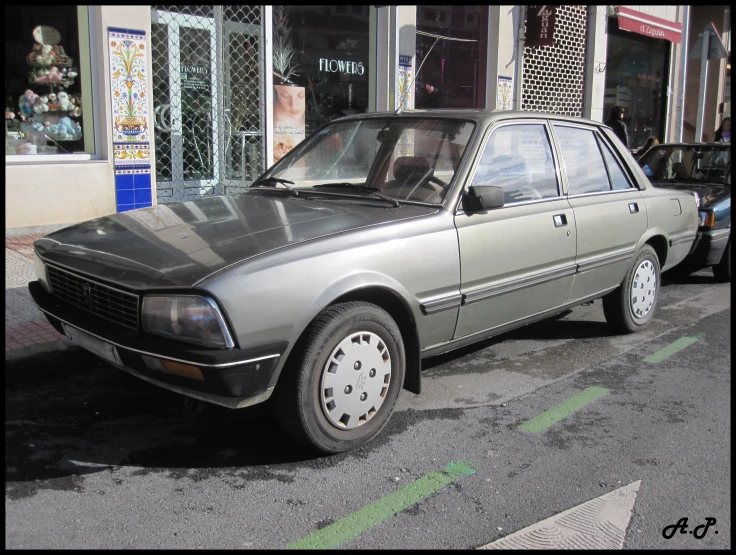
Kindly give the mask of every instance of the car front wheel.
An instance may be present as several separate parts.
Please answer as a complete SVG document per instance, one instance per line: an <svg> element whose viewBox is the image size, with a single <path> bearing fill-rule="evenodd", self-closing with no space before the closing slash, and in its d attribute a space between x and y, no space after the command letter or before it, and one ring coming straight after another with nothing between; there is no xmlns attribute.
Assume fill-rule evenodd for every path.
<svg viewBox="0 0 736 555"><path fill-rule="evenodd" d="M279 417L287 431L304 443L324 453L336 453L357 448L374 438L387 424L403 384L405 369L405 352L399 328L389 314L378 306L363 302L347 302L328 307L314 321L285 369L285 375L280 378L277 406Z"/></svg>
<svg viewBox="0 0 736 555"><path fill-rule="evenodd" d="M618 333L631 333L644 329L652 319L656 307L660 281L660 268L656 251L649 245L644 245L636 257L632 265L627 272L623 282L617 289L603 297L603 309L607 321Z"/></svg>

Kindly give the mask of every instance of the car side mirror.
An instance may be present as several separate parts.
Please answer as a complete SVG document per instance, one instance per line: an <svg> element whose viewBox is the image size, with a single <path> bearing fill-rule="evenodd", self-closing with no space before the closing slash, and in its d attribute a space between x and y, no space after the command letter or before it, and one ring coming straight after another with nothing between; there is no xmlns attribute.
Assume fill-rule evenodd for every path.
<svg viewBox="0 0 736 555"><path fill-rule="evenodd" d="M468 188L467 192L463 194L463 209L467 212L476 212L480 211L500 208L504 206L504 190L502 187L486 185L473 185Z"/></svg>

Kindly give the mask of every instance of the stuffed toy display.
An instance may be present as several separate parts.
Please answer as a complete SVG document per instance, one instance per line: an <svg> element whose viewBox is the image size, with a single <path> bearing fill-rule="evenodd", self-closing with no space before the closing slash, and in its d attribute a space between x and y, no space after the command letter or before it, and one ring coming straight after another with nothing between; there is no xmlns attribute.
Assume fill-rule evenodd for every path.
<svg viewBox="0 0 736 555"><path fill-rule="evenodd" d="M63 90L72 86L79 74L79 70L72 66L72 59L67 56L61 44L61 35L55 28L41 25L33 29L33 37L36 43L25 59L31 68L28 78L29 82L42 88L39 94L30 89L26 90L18 101L19 108L21 139L27 143L37 144L43 153L56 151L56 147L47 146L46 141L58 142L79 140L82 136L82 125L70 118L81 118L82 112L82 96ZM11 109L6 109L6 123L13 120L15 116Z"/></svg>

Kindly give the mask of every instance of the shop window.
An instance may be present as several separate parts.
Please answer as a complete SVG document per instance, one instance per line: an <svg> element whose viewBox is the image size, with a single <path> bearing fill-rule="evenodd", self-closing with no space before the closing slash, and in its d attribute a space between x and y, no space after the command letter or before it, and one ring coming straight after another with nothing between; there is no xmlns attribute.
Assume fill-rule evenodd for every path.
<svg viewBox="0 0 736 555"><path fill-rule="evenodd" d="M93 154L95 150L92 114L90 48L89 41L88 12L85 6L5 6L6 30L5 34L6 46L5 84L6 106L6 155L26 155Z"/></svg>
<svg viewBox="0 0 736 555"><path fill-rule="evenodd" d="M655 135L660 141L664 141L664 130L668 77L668 56L669 42L619 30L617 20L609 18L605 90L604 119L608 117L612 106L619 105L625 109L624 123L628 126L629 148L633 150L640 148L650 136Z"/></svg>
<svg viewBox="0 0 736 555"><path fill-rule="evenodd" d="M336 118L368 111L369 73L374 70L369 65L369 19L353 10L349 14L345 6L335 6L342 13L338 16L327 6L274 6L273 45L274 75L274 157L276 161L307 136L326 123Z"/></svg>
<svg viewBox="0 0 736 555"><path fill-rule="evenodd" d="M455 6L452 15L452 22L449 26L444 24L446 12L440 10L436 21L434 17L417 21L416 54L415 68L425 62L415 80L415 108L421 109L432 108L485 108L486 84L486 65L488 6ZM417 15L431 10L424 7L417 7ZM466 25L467 20L478 22L472 26ZM434 37L422 33L431 33ZM436 35L443 37L437 40Z"/></svg>

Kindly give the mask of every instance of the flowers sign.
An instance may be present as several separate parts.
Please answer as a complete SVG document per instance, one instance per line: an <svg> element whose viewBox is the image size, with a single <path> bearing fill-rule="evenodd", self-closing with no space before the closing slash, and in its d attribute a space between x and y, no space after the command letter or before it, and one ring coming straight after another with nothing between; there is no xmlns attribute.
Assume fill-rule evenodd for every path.
<svg viewBox="0 0 736 555"><path fill-rule="evenodd" d="M148 142L148 103L146 94L147 88L145 35L133 31L118 29L109 29L109 45L114 127L114 142Z"/></svg>

